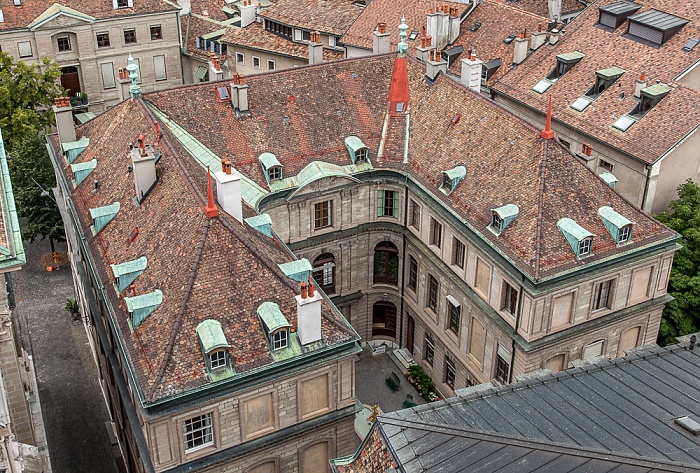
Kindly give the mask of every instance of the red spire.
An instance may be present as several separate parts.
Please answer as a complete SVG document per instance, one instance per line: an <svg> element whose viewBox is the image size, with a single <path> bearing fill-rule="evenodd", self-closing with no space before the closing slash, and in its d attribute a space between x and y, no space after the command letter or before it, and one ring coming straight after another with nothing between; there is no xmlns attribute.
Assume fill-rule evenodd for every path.
<svg viewBox="0 0 700 473"><path fill-rule="evenodd" d="M214 199L211 179L211 175L209 170L209 166L207 166L208 182L208 203L205 209L205 213L207 217L212 218L216 217L219 213L217 208L214 202Z"/></svg>
<svg viewBox="0 0 700 473"><path fill-rule="evenodd" d="M403 113L407 112L410 98L409 92L406 57L401 54L396 57L392 75L388 100L390 113Z"/></svg>
<svg viewBox="0 0 700 473"><path fill-rule="evenodd" d="M550 93L549 99L547 115L545 129L541 133L541 137L547 140L554 138L554 133L551 129L552 109L552 96Z"/></svg>

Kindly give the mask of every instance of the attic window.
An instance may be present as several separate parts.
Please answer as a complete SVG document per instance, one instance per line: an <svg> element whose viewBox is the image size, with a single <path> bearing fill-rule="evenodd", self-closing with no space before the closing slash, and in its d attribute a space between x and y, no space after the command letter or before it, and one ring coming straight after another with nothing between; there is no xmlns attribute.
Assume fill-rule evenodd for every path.
<svg viewBox="0 0 700 473"><path fill-rule="evenodd" d="M642 13L629 17L629 25L627 33L622 36L653 47L658 47L662 45L690 21L661 11L652 9Z"/></svg>
<svg viewBox="0 0 700 473"><path fill-rule="evenodd" d="M624 115L614 122L612 126L624 132L645 115L650 110L655 106L672 90L664 84L659 83L642 89L640 93L640 99L636 106L627 114Z"/></svg>
<svg viewBox="0 0 700 473"><path fill-rule="evenodd" d="M557 222L557 226L566 239L569 245L577 256L578 257L583 257L591 254L594 235L578 224L573 220L569 218L562 218Z"/></svg>
<svg viewBox="0 0 700 473"><path fill-rule="evenodd" d="M345 138L345 145L350 155L353 164L357 164L361 163L368 162L368 148L362 141L359 137L353 135ZM398 110L398 103L397 105L397 112Z"/></svg>
<svg viewBox="0 0 700 473"><path fill-rule="evenodd" d="M691 52L700 41L699 39L691 38L685 45L682 49L682 51L687 52Z"/></svg>
<svg viewBox="0 0 700 473"><path fill-rule="evenodd" d="M515 37L516 36L510 35L509 36L505 38L503 42L508 45L512 43L514 41Z"/></svg>
<svg viewBox="0 0 700 473"><path fill-rule="evenodd" d="M264 172L269 185L271 182L282 180L283 176L283 167L275 155L271 153L266 152L261 154L258 158Z"/></svg>
<svg viewBox="0 0 700 473"><path fill-rule="evenodd" d="M625 217L614 211L611 207L603 206L598 210L598 214L612 238L618 244L630 242L633 223Z"/></svg>
<svg viewBox="0 0 700 473"><path fill-rule="evenodd" d="M120 209L120 203L118 202L113 203L113 204L101 207L89 209L93 223L93 229L95 235L110 222L116 215Z"/></svg>
<svg viewBox="0 0 700 473"><path fill-rule="evenodd" d="M473 32L479 31L478 30L482 25L482 23L480 22L476 22L468 29Z"/></svg>
<svg viewBox="0 0 700 473"><path fill-rule="evenodd" d="M497 208L491 209L492 215L491 222L488 228L498 236L518 214L519 210L518 206L514 204L507 204Z"/></svg>
<svg viewBox="0 0 700 473"><path fill-rule="evenodd" d="M456 166L456 167L444 172L443 173L443 178L440 190L444 193L449 195L457 186L460 181L465 177L466 173L466 168L463 166Z"/></svg>
<svg viewBox="0 0 700 473"><path fill-rule="evenodd" d="M598 25L609 31L612 31L617 28L632 14L641 9L642 5L629 1L623 0L605 6L599 7L599 20Z"/></svg>
<svg viewBox="0 0 700 473"><path fill-rule="evenodd" d="M612 173L608 172L603 172L599 177L607 184L614 189L618 180Z"/></svg>
<svg viewBox="0 0 700 473"><path fill-rule="evenodd" d="M286 319L279 308L278 304L271 302L264 302L258 307L257 312L264 330L269 338L269 341L272 352L283 350L289 346L289 330L291 326Z"/></svg>
<svg viewBox="0 0 700 473"><path fill-rule="evenodd" d="M415 30L411 32L408 39L411 41L413 41L417 38L418 34L418 32L419 31Z"/></svg>
<svg viewBox="0 0 700 473"><path fill-rule="evenodd" d="M115 283L119 291L120 292L124 290L144 271L147 266L147 258L144 256L138 259L119 264L114 264L110 265L114 277Z"/></svg>
<svg viewBox="0 0 700 473"><path fill-rule="evenodd" d="M230 346L227 341L220 322L216 320L207 319L197 325L196 330L202 351L205 356L205 361L209 375L212 380L219 380L230 376L234 374L233 370L229 365L228 351L227 350Z"/></svg>
<svg viewBox="0 0 700 473"><path fill-rule="evenodd" d="M127 310L131 319L131 324L134 329L138 327L147 317L149 315L157 309L162 302L163 297L161 291L156 289L152 292L131 297L124 297Z"/></svg>
<svg viewBox="0 0 700 473"><path fill-rule="evenodd" d="M607 69L596 71L596 81L593 87L592 87L584 94L588 97L595 99L620 78L626 71L617 67L612 67Z"/></svg>
<svg viewBox="0 0 700 473"><path fill-rule="evenodd" d="M277 350L287 348L288 344L288 329L281 329L273 334L273 350Z"/></svg>
<svg viewBox="0 0 700 473"><path fill-rule="evenodd" d="M546 78L551 81L554 82L562 76L582 59L585 55L575 50L574 52L562 54L556 56L557 62L555 69L551 71L549 75Z"/></svg>
<svg viewBox="0 0 700 473"><path fill-rule="evenodd" d="M71 168L73 172L75 183L76 186L80 184L96 167L97 163L97 159L93 159L85 163L71 164Z"/></svg>
<svg viewBox="0 0 700 473"><path fill-rule="evenodd" d="M222 86L224 87L217 87L216 90L217 100L221 102L229 101L230 97L228 87Z"/></svg>
<svg viewBox="0 0 700 473"><path fill-rule="evenodd" d="M210 369L214 370L215 369L225 367L227 363L227 354L225 350L219 350L209 354L209 359Z"/></svg>

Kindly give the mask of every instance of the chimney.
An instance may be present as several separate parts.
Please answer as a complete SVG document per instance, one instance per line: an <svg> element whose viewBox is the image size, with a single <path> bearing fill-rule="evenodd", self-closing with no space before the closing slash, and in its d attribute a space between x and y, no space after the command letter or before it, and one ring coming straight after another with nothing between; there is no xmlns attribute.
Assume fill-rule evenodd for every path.
<svg viewBox="0 0 700 473"><path fill-rule="evenodd" d="M321 42L321 37L320 32L316 31L310 33L310 38L308 42L309 52L309 65L317 64L321 63L323 59L323 45Z"/></svg>
<svg viewBox="0 0 700 473"><path fill-rule="evenodd" d="M56 97L53 109L55 116L59 139L61 143L73 142L77 140L76 136L75 127L72 114L72 106L71 106L69 97Z"/></svg>
<svg viewBox="0 0 700 473"><path fill-rule="evenodd" d="M549 43L550 45L554 45L558 42L559 38L559 30L557 29L552 29L550 33Z"/></svg>
<svg viewBox="0 0 700 473"><path fill-rule="evenodd" d="M373 33L373 54L382 54L389 53L391 49L390 42L390 34L386 30L386 22L381 22L377 24L377 29Z"/></svg>
<svg viewBox="0 0 700 473"><path fill-rule="evenodd" d="M423 62L427 62L429 58L429 54L432 48L433 50L432 43L432 37L425 37L425 28L424 26L423 32L423 36L421 37L419 46L416 49L416 57Z"/></svg>
<svg viewBox="0 0 700 473"><path fill-rule="evenodd" d="M132 172L134 180L137 201L141 202L146 194L150 191L157 179L155 160L155 154L151 146L146 147L144 138L141 134L138 139L139 146L130 150L129 152L132 164Z"/></svg>
<svg viewBox="0 0 700 473"><path fill-rule="evenodd" d="M542 46L546 41L546 31L542 31L543 29L542 24L538 24L537 31L532 33L530 40L530 49L535 50Z"/></svg>
<svg viewBox="0 0 700 473"><path fill-rule="evenodd" d="M447 61L443 60L441 54L439 50L431 50L429 54L429 58L426 62L426 77L431 81L435 80L439 72L446 73L447 69Z"/></svg>
<svg viewBox="0 0 700 473"><path fill-rule="evenodd" d="M302 294L295 296L297 303L297 334L302 345L306 345L321 340L321 321L322 299L318 291L307 291L305 282L300 283Z"/></svg>
<svg viewBox="0 0 700 473"><path fill-rule="evenodd" d="M449 16L442 8L438 8L435 12L431 12L427 17L427 35L433 37L433 45L439 49L443 49L448 43L450 33Z"/></svg>
<svg viewBox="0 0 700 473"><path fill-rule="evenodd" d="M257 7L253 4L251 0L243 0L243 5L239 9L241 17L241 27L244 28L256 21Z"/></svg>
<svg viewBox="0 0 700 473"><path fill-rule="evenodd" d="M514 49L513 64L520 64L526 59L528 50L528 41L526 38L526 30L520 33L520 36L514 40Z"/></svg>
<svg viewBox="0 0 700 473"><path fill-rule="evenodd" d="M242 75L235 73L233 77L233 82L231 85L231 95L233 107L242 113L248 113L248 98L247 93L248 85L244 84L244 80Z"/></svg>
<svg viewBox="0 0 700 473"><path fill-rule="evenodd" d="M647 83L646 78L644 73L643 72L637 80L636 79L634 97L636 98L640 98L641 94L641 90L647 87Z"/></svg>
<svg viewBox="0 0 700 473"><path fill-rule="evenodd" d="M548 17L558 22L561 20L562 0L548 0L548 7L549 13Z"/></svg>
<svg viewBox="0 0 700 473"><path fill-rule="evenodd" d="M224 211L235 218L240 222L243 222L242 211L241 176L238 172L232 170L231 162L226 159L222 159L222 171L214 173L214 175L217 185L217 200Z"/></svg>
<svg viewBox="0 0 700 473"><path fill-rule="evenodd" d="M472 90L478 93L480 92L483 61L477 58L474 52L468 49L467 54L467 58L461 60L462 64L461 71L461 83Z"/></svg>
<svg viewBox="0 0 700 473"><path fill-rule="evenodd" d="M461 21L459 16L457 7L449 7L448 28L448 44L451 44L458 39L460 32L460 23Z"/></svg>

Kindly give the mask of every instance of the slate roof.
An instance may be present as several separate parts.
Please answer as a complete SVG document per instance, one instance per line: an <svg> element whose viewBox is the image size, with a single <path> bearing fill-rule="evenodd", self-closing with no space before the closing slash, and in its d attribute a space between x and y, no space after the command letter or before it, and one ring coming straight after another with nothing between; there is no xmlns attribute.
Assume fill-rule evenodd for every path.
<svg viewBox="0 0 700 473"><path fill-rule="evenodd" d="M177 4L168 0L134 0L134 8L126 8L114 9L112 0L22 0L22 6L15 6L13 0L0 0L0 8L3 12L4 22L0 23L0 31L20 28L24 28L54 4L63 5L95 18L100 19L106 19L114 17L119 17L137 14L144 14L179 10Z"/></svg>
<svg viewBox="0 0 700 473"><path fill-rule="evenodd" d="M283 275L277 264L291 260L279 242L241 224L222 211L217 218L209 219L203 213L206 196L201 187L206 181L206 170L189 156L166 129L156 151L164 153L157 166L158 180L144 201L137 208L133 203L134 188L133 177L126 172L128 144L143 134L149 144L155 141L153 121L142 102L129 100L77 128L77 135L90 137L90 144L74 162L84 162L96 158L99 163L87 181L97 180L100 184L98 192L92 192L91 184L81 183L72 193L72 200L90 248L100 280L104 283L112 307L114 322L127 353L127 362L139 385L141 398L148 404L210 384L196 333L196 326L206 318L220 321L227 340L233 348L229 352L232 368L239 374L273 364L268 344L256 312L257 306L266 301L276 302L289 323L296 327L296 305L297 283ZM149 264L134 282L138 295L159 289L163 296L161 305L134 330L130 330L124 304L115 290L109 264L133 260L146 255ZM355 340L356 335L342 317L324 302L322 333L324 347ZM90 220L88 209L117 201L123 205L115 218L94 238L89 230ZM132 244L128 237L136 226L140 232ZM68 180L71 176L70 166L64 163L63 172ZM244 217L255 213L244 205ZM57 147L55 134L51 141L55 151Z"/></svg>
<svg viewBox="0 0 700 473"><path fill-rule="evenodd" d="M427 26L427 16L431 9L435 9L438 4L431 0L372 0L340 40L345 44L372 50L373 44L373 32L380 20L387 23L391 44L391 49L395 51L400 40L398 29L393 26L399 24L402 16L406 18L407 32L410 36L412 31L418 31L418 38L413 41L408 40L409 49L413 54L416 47L420 45L420 37L422 33L422 28ZM446 4L452 7L457 7L459 17L468 9L469 5L465 3L453 2L440 2L439 5Z"/></svg>
<svg viewBox="0 0 700 473"><path fill-rule="evenodd" d="M372 166L406 172L458 216L484 240L536 282L591 264L675 239L677 235L622 199L618 194L555 141L544 142L536 130L487 99L474 94L449 77L440 75L433 86L424 82L425 67L417 60L408 56L408 87L410 95L410 122L407 164L403 163L406 115L393 113L388 120L383 156L378 156L395 54L338 61L246 77L251 118L238 119L229 103L216 103L213 84L190 86L146 95L149 101L212 151L231 160L234 167L257 183L262 189L270 190L257 158L266 151L275 154L284 167L285 177L296 175L315 160L342 166L352 164L343 140L353 134L367 145ZM555 224L563 217L571 218L594 234L593 255L579 261ZM618 248L598 215L598 208L607 205L634 223L633 242ZM488 229L492 209L509 203L518 205L520 213L498 237ZM439 191L443 172L457 165L466 166L467 175L449 196ZM458 124L450 123L455 113L462 114Z"/></svg>
<svg viewBox="0 0 700 473"><path fill-rule="evenodd" d="M317 31L338 36L342 36L361 13L364 8L350 0L278 0L275 4L263 10L260 16L277 22L311 31Z"/></svg>
<svg viewBox="0 0 700 473"><path fill-rule="evenodd" d="M700 59L700 47L688 52L680 51L691 37L697 37L700 24L700 4L696 2L670 2L666 0L647 0L638 14L655 8L691 20L659 49L623 37L627 30L627 21L611 33L595 26L598 20L599 6L611 4L615 0L601 0L587 9L568 25L556 46L544 46L531 55L521 64L493 85L493 89L545 114L549 93L553 96L553 120L563 122L576 130L605 142L646 163L653 163L700 124L700 92L675 82L675 78ZM634 97L635 83L642 73L646 75L648 86L654 85L657 80L670 85L672 91L643 117L624 132L611 127L618 117L630 112L638 102ZM581 113L569 107L595 83L595 71L614 67L619 67L627 71L613 86L602 94ZM542 96L530 89L556 67L556 55L580 51L586 56L562 76Z"/></svg>
<svg viewBox="0 0 700 473"><path fill-rule="evenodd" d="M698 420L700 411L700 381L696 375L700 370L700 350L689 351L684 344L638 352L622 359L610 360L509 385L472 392L449 399L379 416L378 428L392 456L406 472L466 471L475 472L515 471L560 472L578 471L607 472L697 471L700 467L700 439L674 423L674 419L688 415Z"/></svg>
<svg viewBox="0 0 700 473"><path fill-rule="evenodd" d="M514 49L514 44L505 44L504 40L509 36L518 37L519 33L525 28L529 31L537 31L537 26L542 25L546 29L549 20L544 16L540 16L515 7L512 2L502 3L492 0L483 0L471 14L464 21L460 27L460 35L452 46L461 46L465 49L474 48L478 57L485 63L499 58L503 62L494 75L489 78L489 84L494 82L508 71L513 61ZM449 69L456 74L461 74L461 60L456 60ZM477 22L482 24L475 33L469 29ZM467 54L463 53L459 59L465 58Z"/></svg>

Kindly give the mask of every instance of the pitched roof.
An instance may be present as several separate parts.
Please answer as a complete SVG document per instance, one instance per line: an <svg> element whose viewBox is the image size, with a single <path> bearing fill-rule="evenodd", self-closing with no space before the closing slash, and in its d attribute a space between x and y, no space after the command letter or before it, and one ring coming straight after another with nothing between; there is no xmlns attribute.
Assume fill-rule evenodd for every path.
<svg viewBox="0 0 700 473"><path fill-rule="evenodd" d="M555 141L542 141L538 131L486 99L471 92L452 79L440 74L433 86L424 81L425 67L413 58L407 57L408 88L411 102L407 160L405 164L406 114L391 114L384 137L382 133L395 54L339 61L247 77L250 118L240 121L229 103L216 103L212 84L185 87L146 95L146 99L219 156L228 156L235 168L266 190L270 189L257 157L264 152L273 152L284 166L286 178L294 176L316 160L340 166L352 164L344 145L344 138L354 134L367 145L373 167L407 172L487 242L534 280L542 280L594 262L608 259L677 238L676 234L628 203ZM561 218L571 218L594 234L593 255L579 261L556 225ZM607 205L634 223L632 242L618 249L598 214L598 208ZM488 229L492 209L507 204L516 204L521 212L498 237ZM439 191L443 172L457 165L465 166L467 175L449 196ZM458 111L462 119L453 125L451 119ZM376 156L381 145L383 156Z"/></svg>
<svg viewBox="0 0 700 473"><path fill-rule="evenodd" d="M0 0L0 8L3 14L4 20L0 25L0 30L5 30L28 27L35 19L41 16L50 9L53 15L60 14L61 6L67 7L66 14L75 11L96 19L105 19L125 16L179 10L177 4L168 0L134 0L134 8L124 8L114 9L112 0L22 0L22 6L15 6L13 0Z"/></svg>
<svg viewBox="0 0 700 473"><path fill-rule="evenodd" d="M19 269L26 261L18 215L14 198L4 143L0 131L0 270L6 271Z"/></svg>
<svg viewBox="0 0 700 473"><path fill-rule="evenodd" d="M582 13L565 28L566 32L555 46L543 46L521 64L503 77L493 87L497 91L544 113L549 93L553 96L553 118L583 133L601 140L646 163L653 163L700 124L700 92L675 81L677 77L700 59L700 47L684 53L682 49L690 37L697 37L700 18L700 6L695 2L669 2L665 0L647 0L639 13L656 8L690 20L684 27L658 49L624 37L627 27L625 22L612 33L596 26L599 13L598 7L611 3L615 0L600 0ZM670 85L671 92L625 132L611 127L616 119L632 111L638 100L634 99L635 82L644 73L650 86L658 81ZM611 88L605 91L584 112L578 112L569 106L595 84L596 76L594 72L616 66L626 71ZM531 88L547 76L557 65L556 55L578 51L586 55L541 95Z"/></svg>
<svg viewBox="0 0 700 473"><path fill-rule="evenodd" d="M364 8L350 0L278 0L275 4L263 10L260 16L277 22L307 30L342 36L361 13Z"/></svg>
<svg viewBox="0 0 700 473"><path fill-rule="evenodd" d="M405 17L408 34L417 30L419 39L423 28L427 23L427 16L431 9L435 9L436 2L429 0L371 0L353 24L346 31L341 40L345 44L371 50L373 46L373 32L380 21L387 23L390 34L391 49L395 50L400 40L398 29L393 26L400 23L402 17ZM467 10L469 4L458 2L442 2L452 7L457 7L459 17ZM418 39L413 41L408 41L409 51L413 52L420 43Z"/></svg>
<svg viewBox="0 0 700 473"><path fill-rule="evenodd" d="M549 17L549 2L540 0L493 0L502 3L508 3L521 10L526 11L539 16ZM581 0L561 0L561 14L566 15L581 11L586 7L586 2Z"/></svg>
<svg viewBox="0 0 700 473"><path fill-rule="evenodd" d="M228 27L222 23L209 17L191 13L180 17L182 36L185 47L185 53L208 61L211 53L197 47L197 38L209 33Z"/></svg>
<svg viewBox="0 0 700 473"><path fill-rule="evenodd" d="M93 192L82 184L72 191L72 198L101 280L107 282L113 279L108 265L133 260L143 255L149 260L147 266L134 282L138 295L161 290L163 302L132 332L127 319L124 303L112 284L105 284L119 338L124 341L128 363L138 382L142 399L151 403L204 386L210 382L196 333L197 325L205 319L218 319L230 346L229 358L237 376L248 371L273 364L267 340L256 313L257 306L266 301L275 301L290 324L296 325L296 283L282 274L277 265L291 259L279 242L239 223L221 211L218 218L207 219L203 212L206 199L201 187L206 180L206 171L164 128L164 135L156 149L164 154L157 166L158 182L138 207L133 202L133 177L124 171L127 145L143 133L149 143L155 140L153 120L141 102L128 100L77 129L78 135L91 137L90 144L77 158L75 163L98 159L98 165L90 176L100 183L99 191ZM356 335L339 314L324 302L322 329L324 347L355 340ZM94 238L89 231L89 209L117 201L122 203L120 212ZM62 170L67 179L71 176L70 168L65 162ZM135 227L140 230L131 244L128 238ZM243 216L251 216L255 213L246 206ZM55 135L51 141L56 150L57 146Z"/></svg>
<svg viewBox="0 0 700 473"><path fill-rule="evenodd" d="M700 468L700 439L674 423L675 419L689 415L697 421L700 410L700 399L696 394L700 386L696 373L700 370L700 351L677 346L652 349L628 356L500 387L461 393L458 397L380 416L378 420L379 428L395 460L407 471L453 471L455 465L474 471L511 471L517 463L519 471L628 471L637 472L662 471L688 471Z"/></svg>
<svg viewBox="0 0 700 473"><path fill-rule="evenodd" d="M502 59L502 64L489 79L490 84L505 74L513 61L514 43L507 44L503 41L510 36L518 37L520 31L525 28L529 31L536 31L538 25L543 25L546 29L548 18L514 7L512 2L502 3L492 0L483 0L476 8L461 24L459 37L452 46L461 46L465 49L474 48L478 57L485 63L493 60ZM457 60L451 65L450 70L459 75L461 71L461 61ZM470 29L477 23L482 24L475 32ZM465 57L464 53L460 59Z"/></svg>

